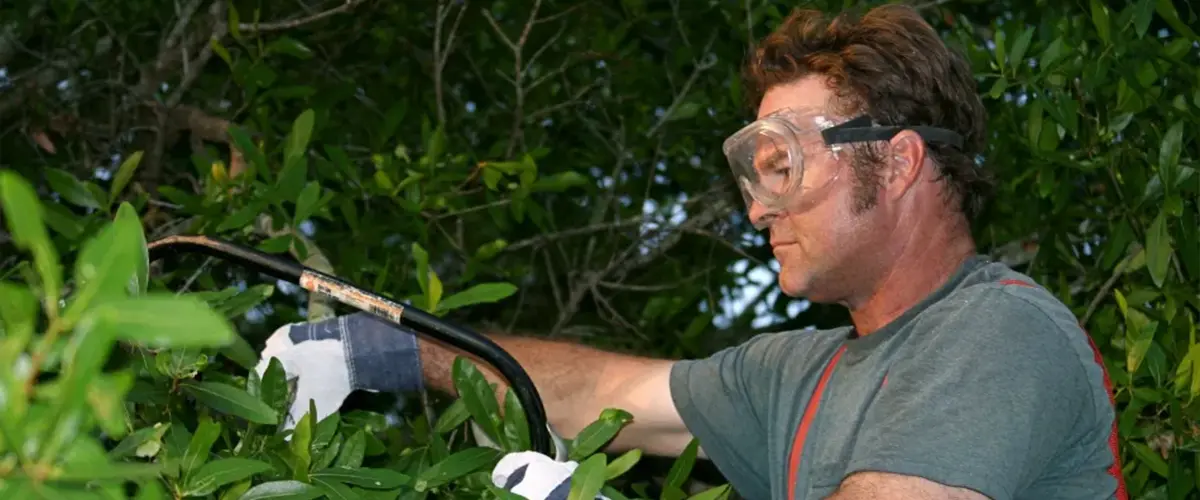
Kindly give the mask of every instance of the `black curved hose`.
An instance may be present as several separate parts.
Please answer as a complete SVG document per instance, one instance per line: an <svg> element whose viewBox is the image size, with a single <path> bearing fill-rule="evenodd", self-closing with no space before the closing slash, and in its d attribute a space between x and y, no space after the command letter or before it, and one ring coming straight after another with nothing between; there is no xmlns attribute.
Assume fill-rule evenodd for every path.
<svg viewBox="0 0 1200 500"><path fill-rule="evenodd" d="M511 355L490 339L421 310L403 305L357 287L346 281L312 269L295 262L220 240L204 236L170 236L148 243L149 258L152 262L169 254L198 253L246 265L275 278L295 283L309 291L328 295L342 303L381 317L396 324L411 327L420 334L432 337L479 357L499 371L513 389L527 416L533 451L548 455L552 453L550 432L543 403L530 377Z"/></svg>

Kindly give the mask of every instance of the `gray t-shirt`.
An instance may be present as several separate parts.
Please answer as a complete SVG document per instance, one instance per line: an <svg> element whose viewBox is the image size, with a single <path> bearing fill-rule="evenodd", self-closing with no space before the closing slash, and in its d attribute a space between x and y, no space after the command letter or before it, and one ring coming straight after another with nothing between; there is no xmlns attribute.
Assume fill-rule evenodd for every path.
<svg viewBox="0 0 1200 500"><path fill-rule="evenodd" d="M1006 266L978 256L968 261L943 287L882 330L857 338L850 328L763 334L704 359L678 362L671 371L671 395L685 423L710 458L742 497L753 499L789 498L789 485L796 499L818 500L834 492L845 477L857 471L884 471L919 476L948 485L971 488L995 500L1117 498L1120 474L1112 447L1114 413L1103 369L1088 338L1069 309L1046 290ZM824 388L811 417L804 417L818 384ZM793 450L797 434L804 434L803 445ZM799 461L793 475L788 462Z"/></svg>

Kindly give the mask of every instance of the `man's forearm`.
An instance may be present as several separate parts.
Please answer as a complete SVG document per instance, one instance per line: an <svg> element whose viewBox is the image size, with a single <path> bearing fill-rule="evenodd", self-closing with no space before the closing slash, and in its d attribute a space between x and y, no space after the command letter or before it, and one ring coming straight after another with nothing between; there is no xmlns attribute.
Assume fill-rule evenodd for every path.
<svg viewBox="0 0 1200 500"><path fill-rule="evenodd" d="M607 402L598 397L598 385L607 375L603 372L613 363L631 358L574 343L505 335L493 334L487 336L516 359L532 379L546 408L551 424L563 435L573 435L597 417ZM465 356L472 360L488 381L497 385L497 398L502 401L509 385L492 366L466 353L427 338L422 338L418 341L426 388L450 394L456 394L453 384L452 368L455 357Z"/></svg>

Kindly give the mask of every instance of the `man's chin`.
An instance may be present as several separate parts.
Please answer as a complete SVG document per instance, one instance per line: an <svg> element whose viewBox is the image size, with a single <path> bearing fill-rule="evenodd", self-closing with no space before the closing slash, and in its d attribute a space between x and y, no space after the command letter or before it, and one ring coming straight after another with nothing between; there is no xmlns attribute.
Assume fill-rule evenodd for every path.
<svg viewBox="0 0 1200 500"><path fill-rule="evenodd" d="M807 278L794 271L790 271L785 268L780 274L778 281L781 292L786 295L793 298L807 298L806 295L810 292Z"/></svg>
<svg viewBox="0 0 1200 500"><path fill-rule="evenodd" d="M822 293L820 287L813 286L813 280L811 275L797 270L788 270L785 267L779 276L778 282L782 293L792 298L808 300L809 302L822 304L836 302L837 298L831 296L827 293Z"/></svg>

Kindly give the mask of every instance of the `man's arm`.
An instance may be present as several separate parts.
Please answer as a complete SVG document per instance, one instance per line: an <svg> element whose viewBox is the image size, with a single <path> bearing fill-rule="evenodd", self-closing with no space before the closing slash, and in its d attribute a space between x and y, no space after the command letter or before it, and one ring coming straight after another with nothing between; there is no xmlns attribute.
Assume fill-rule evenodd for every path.
<svg viewBox="0 0 1200 500"><path fill-rule="evenodd" d="M604 408L618 408L630 412L635 418L618 435L607 449L618 452L637 447L646 453L664 456L677 456L692 438L676 409L670 392L669 375L674 361L612 353L586 346L566 342L495 334L490 334L490 338L516 359L533 381L545 405L548 418L556 431L571 438L584 427L598 418ZM418 342L426 387L453 395L452 367L454 359L461 355L472 359L489 382L497 384L497 397L502 399L509 385L491 366L472 356L432 339L421 337Z"/></svg>
<svg viewBox="0 0 1200 500"><path fill-rule="evenodd" d="M848 476L833 494L825 498L825 500L862 500L884 498L935 500L988 500L988 497L970 489L947 486L916 476L879 472L859 472Z"/></svg>

